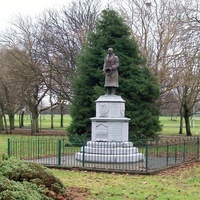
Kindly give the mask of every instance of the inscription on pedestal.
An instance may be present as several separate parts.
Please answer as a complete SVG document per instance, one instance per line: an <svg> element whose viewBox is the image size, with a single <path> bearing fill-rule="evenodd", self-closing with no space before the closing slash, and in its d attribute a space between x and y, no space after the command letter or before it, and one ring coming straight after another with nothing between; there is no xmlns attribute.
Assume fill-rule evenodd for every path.
<svg viewBox="0 0 200 200"><path fill-rule="evenodd" d="M107 125L106 125L102 123L101 123L97 125L96 128L96 141L107 141L108 137L108 130Z"/></svg>
<svg viewBox="0 0 200 200"><path fill-rule="evenodd" d="M109 131L110 134L109 139L113 140L114 141L121 141L122 137L122 130L123 132L122 127L122 123L113 123L115 124L110 124Z"/></svg>

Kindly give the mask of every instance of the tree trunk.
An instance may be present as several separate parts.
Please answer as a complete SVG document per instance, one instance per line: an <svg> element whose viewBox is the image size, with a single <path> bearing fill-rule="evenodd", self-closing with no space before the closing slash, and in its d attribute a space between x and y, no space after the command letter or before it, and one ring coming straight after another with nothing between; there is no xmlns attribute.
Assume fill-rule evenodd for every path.
<svg viewBox="0 0 200 200"><path fill-rule="evenodd" d="M180 109L180 121L179 134L183 134L183 115L182 106Z"/></svg>
<svg viewBox="0 0 200 200"><path fill-rule="evenodd" d="M5 128L6 132L7 135L8 133L8 129L6 117L4 110L4 108L2 104L1 103L1 108L2 114L4 121Z"/></svg>
<svg viewBox="0 0 200 200"><path fill-rule="evenodd" d="M180 116L180 121L179 134L183 134L183 116Z"/></svg>
<svg viewBox="0 0 200 200"><path fill-rule="evenodd" d="M36 133L39 133L39 128L38 121L39 115L37 109L33 111L32 114L31 129L31 133L32 135Z"/></svg>
<svg viewBox="0 0 200 200"><path fill-rule="evenodd" d="M1 108L0 110L0 132L4 130L3 117L3 113Z"/></svg>
<svg viewBox="0 0 200 200"><path fill-rule="evenodd" d="M19 125L20 128L24 127L24 112L25 114L24 110L22 110L19 116L20 116Z"/></svg>
<svg viewBox="0 0 200 200"><path fill-rule="evenodd" d="M53 108L51 106L51 129L54 129L54 117Z"/></svg>
<svg viewBox="0 0 200 200"><path fill-rule="evenodd" d="M3 114L4 122L5 126L6 134L8 134L8 129L7 122L5 114Z"/></svg>
<svg viewBox="0 0 200 200"><path fill-rule="evenodd" d="M0 131L4 130L3 117L2 113L1 112L0 110Z"/></svg>
<svg viewBox="0 0 200 200"><path fill-rule="evenodd" d="M183 107L184 111L183 109L184 113L184 115L186 130L186 135L188 136L192 136L190 124L190 112L188 108L187 109L187 105L186 105Z"/></svg>
<svg viewBox="0 0 200 200"><path fill-rule="evenodd" d="M189 116L185 116L184 119L185 119L186 131L186 135L188 136L192 136L190 125L190 120Z"/></svg>
<svg viewBox="0 0 200 200"><path fill-rule="evenodd" d="M52 94L50 91L50 101L51 109L50 107L51 115L51 129L54 129L54 116L53 103L52 98Z"/></svg>
<svg viewBox="0 0 200 200"><path fill-rule="evenodd" d="M63 103L60 104L61 108L61 112L60 125L61 129L63 126L63 119L64 113L63 115L64 108Z"/></svg>
<svg viewBox="0 0 200 200"><path fill-rule="evenodd" d="M9 114L9 120L10 126L10 130L14 130L15 126L14 128L14 114Z"/></svg>

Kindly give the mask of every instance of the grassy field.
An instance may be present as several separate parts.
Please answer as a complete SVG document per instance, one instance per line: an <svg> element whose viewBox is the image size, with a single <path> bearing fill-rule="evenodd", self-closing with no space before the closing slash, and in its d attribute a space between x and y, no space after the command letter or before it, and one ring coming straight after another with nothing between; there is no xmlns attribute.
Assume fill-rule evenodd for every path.
<svg viewBox="0 0 200 200"><path fill-rule="evenodd" d="M179 131L180 123L180 118L178 117L174 118L176 117L171 118L170 116L162 116L159 118L162 126L162 132L159 134L164 135L178 135ZM199 117L195 117L195 121L192 121L191 126L191 131L194 136L200 136L200 117L198 116ZM185 125L183 125L183 134L186 134L185 127Z"/></svg>
<svg viewBox="0 0 200 200"><path fill-rule="evenodd" d="M18 138L22 136L12 135L13 136L8 135L4 135L0 134L0 156L5 154L6 155L7 155L7 151L8 147L7 149L8 145L8 138L14 137L18 137Z"/></svg>
<svg viewBox="0 0 200 200"><path fill-rule="evenodd" d="M54 128L60 130L66 130L66 129L69 125L71 121L71 117L68 115L64 115L63 119L64 123L63 122L64 127L61 128L60 125L60 115L54 115L53 122L54 120L53 125L54 123ZM51 128L51 116L49 115L40 115L39 118L39 127L43 129L45 128L46 129ZM25 115L24 118L24 126L28 128L30 128L31 124L31 119L30 115ZM15 115L15 126L18 127L19 125L19 116L17 115ZM9 125L9 122L8 123Z"/></svg>
<svg viewBox="0 0 200 200"><path fill-rule="evenodd" d="M160 132L160 134L165 135L178 135L179 131L180 122L180 118L179 117L175 117L171 118L171 116L162 116L159 118L162 126L162 132ZM61 128L60 125L60 116L58 115L54 115L54 129L61 130L66 130L66 129L69 125L71 121L71 117L68 115L64 115L64 127ZM41 115L39 118L39 127L43 129L47 129L50 128L50 115ZM195 121L192 121L191 130L193 135L199 135L200 137L200 116L196 117L195 116ZM31 115L26 115L24 118L24 126L30 128L31 121L30 116ZM15 117L15 126L17 127L19 123L19 117L17 114ZM183 128L183 134L185 134L185 125Z"/></svg>
<svg viewBox="0 0 200 200"><path fill-rule="evenodd" d="M200 189L199 191L200 183L200 165L183 171L181 170L174 171L162 174L152 175L140 175L118 174L111 174L90 172L83 172L60 170L52 170L56 177L62 180L65 185L67 186L83 188L87 188L91 191L91 196L86 199L91 200L199 200L200 194Z"/></svg>

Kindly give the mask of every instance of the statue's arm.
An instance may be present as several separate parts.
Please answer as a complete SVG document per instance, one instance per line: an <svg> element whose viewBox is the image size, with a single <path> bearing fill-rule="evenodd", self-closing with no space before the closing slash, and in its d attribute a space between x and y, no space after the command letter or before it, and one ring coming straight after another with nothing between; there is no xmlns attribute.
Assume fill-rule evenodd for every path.
<svg viewBox="0 0 200 200"><path fill-rule="evenodd" d="M115 56L114 63L114 65L112 67L113 70L117 69L119 66L119 60L118 56Z"/></svg>
<svg viewBox="0 0 200 200"><path fill-rule="evenodd" d="M106 65L106 57L104 60L103 70L105 73Z"/></svg>

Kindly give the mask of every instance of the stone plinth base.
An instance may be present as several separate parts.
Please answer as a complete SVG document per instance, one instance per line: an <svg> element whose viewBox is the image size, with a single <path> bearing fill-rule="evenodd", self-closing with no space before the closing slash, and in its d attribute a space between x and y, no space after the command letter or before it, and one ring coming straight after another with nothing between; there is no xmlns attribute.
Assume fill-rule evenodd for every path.
<svg viewBox="0 0 200 200"><path fill-rule="evenodd" d="M128 118L103 118L93 117L95 118L91 118L92 124L92 141L128 141L128 126L130 119Z"/></svg>
<svg viewBox="0 0 200 200"><path fill-rule="evenodd" d="M76 153L75 157L76 157L77 160L86 162L107 163L124 163L137 162L144 161L144 155L138 152L138 148L134 147L132 142L99 142L89 141L86 146L82 147L80 152Z"/></svg>
<svg viewBox="0 0 200 200"><path fill-rule="evenodd" d="M91 118L92 126L92 141L128 141L128 131L129 123L130 119L125 117L125 101L120 97L122 96L112 95L101 95L96 101L96 117Z"/></svg>

